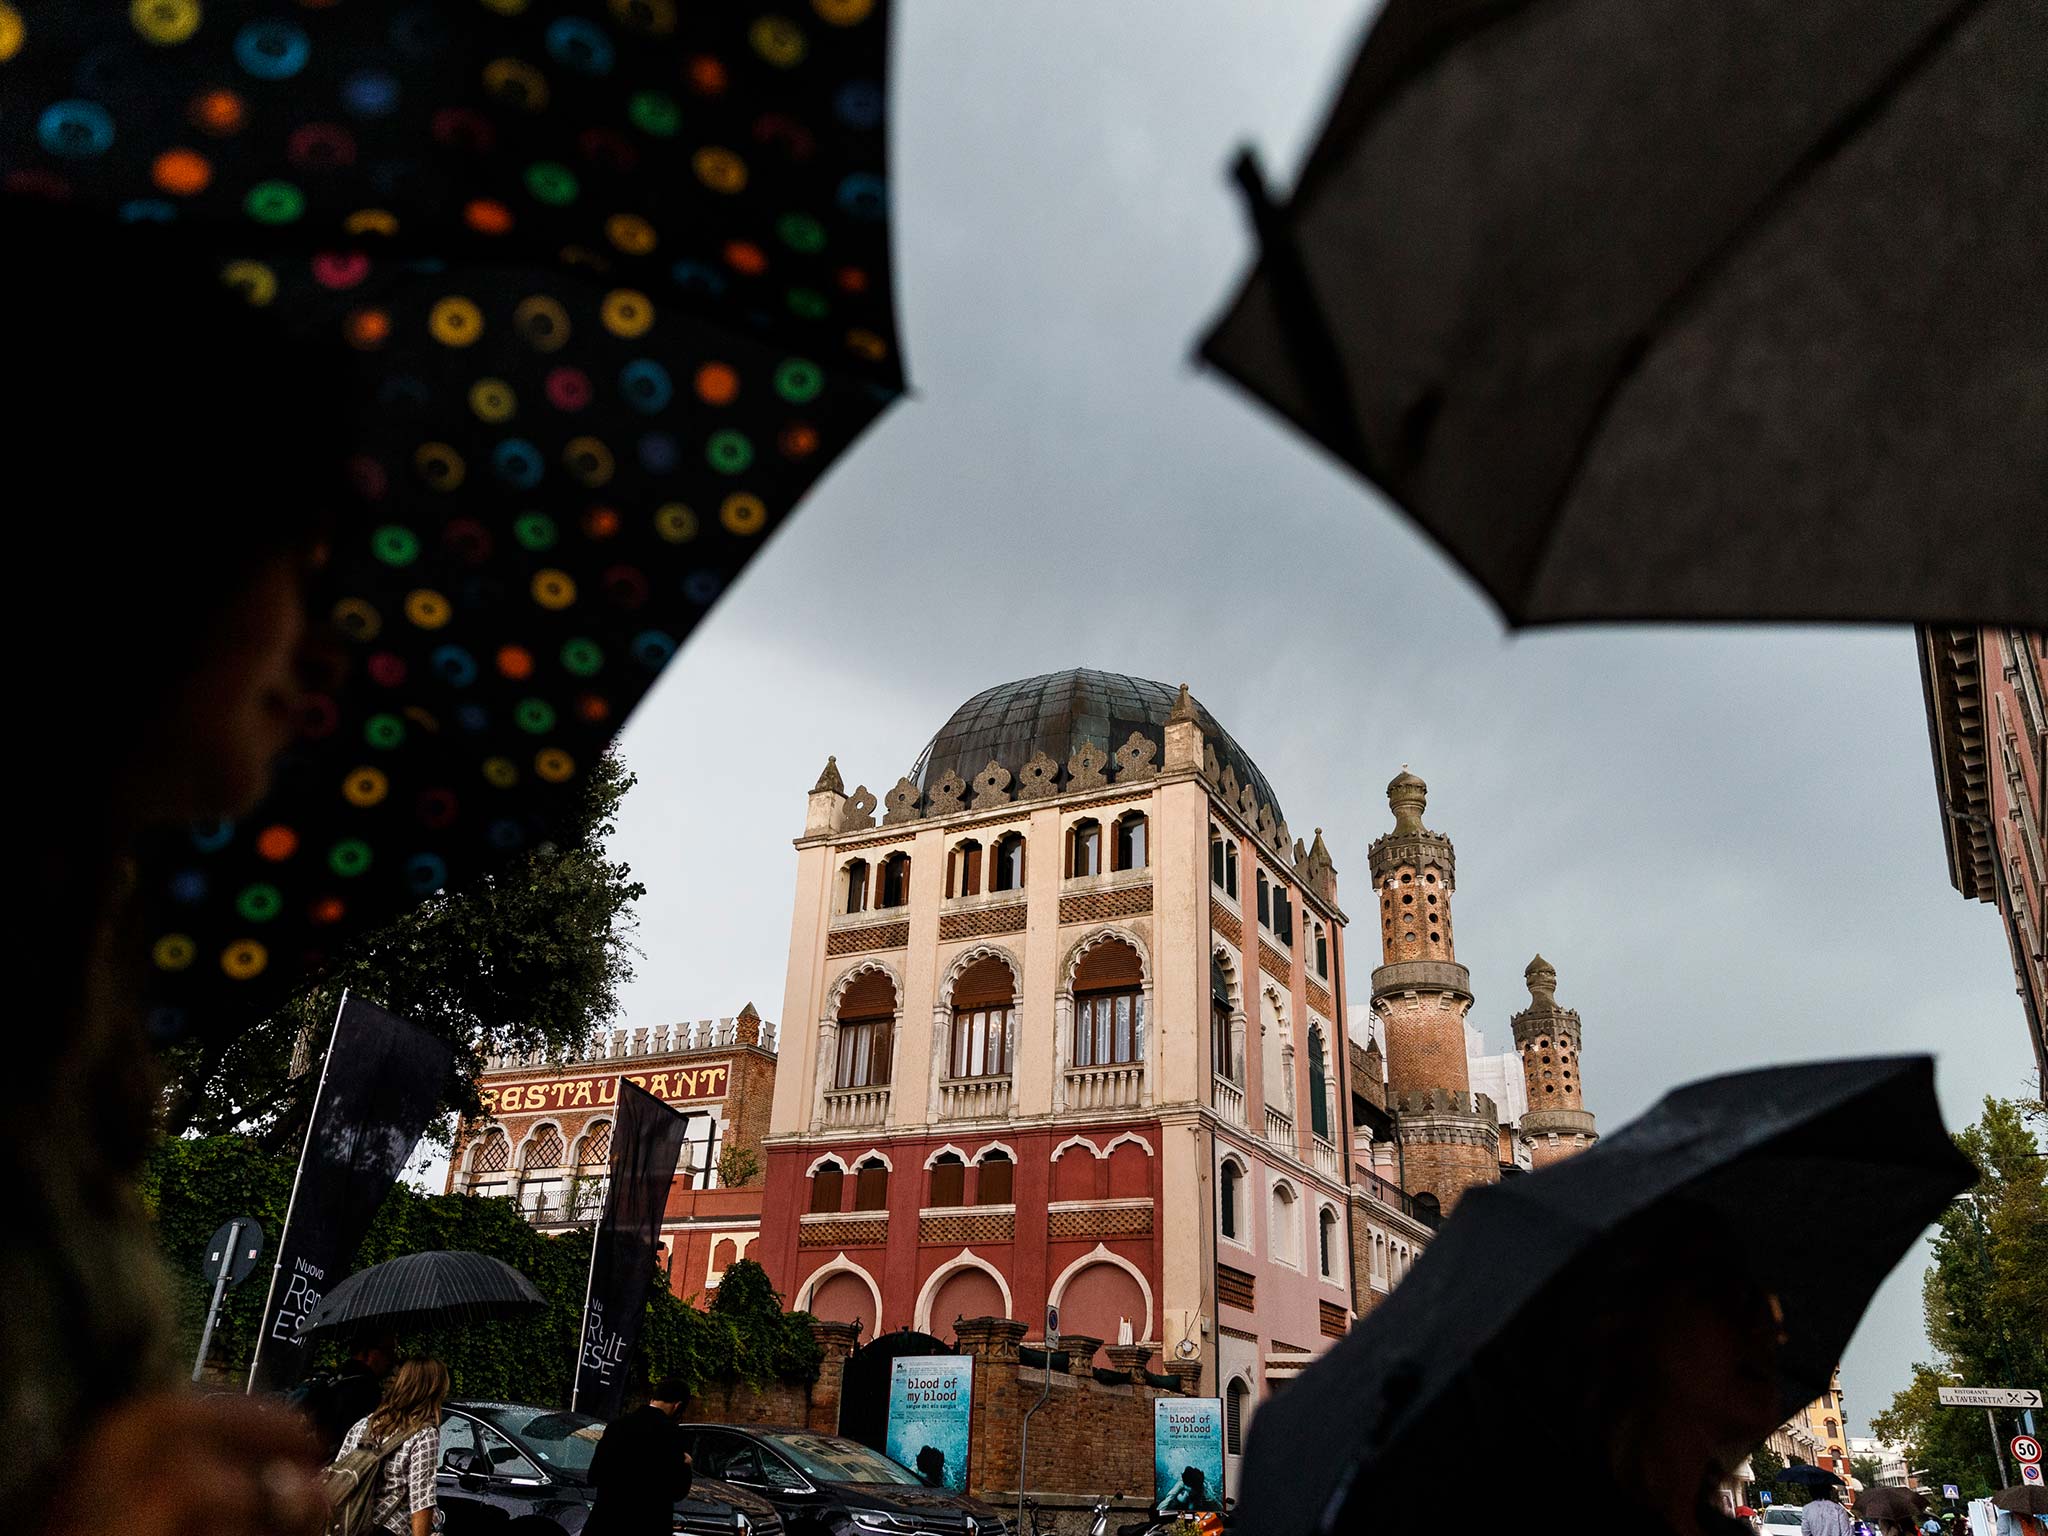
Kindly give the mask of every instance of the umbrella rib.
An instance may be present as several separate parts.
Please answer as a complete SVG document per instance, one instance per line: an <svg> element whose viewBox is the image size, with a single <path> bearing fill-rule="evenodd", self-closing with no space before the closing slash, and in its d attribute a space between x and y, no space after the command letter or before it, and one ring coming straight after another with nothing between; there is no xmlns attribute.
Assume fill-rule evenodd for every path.
<svg viewBox="0 0 2048 1536"><path fill-rule="evenodd" d="M1958 30L1988 0L1960 0L1860 98L1802 152L1757 203L1662 301L1628 344L1598 396L1552 504L1551 513L1529 561L1518 604L1525 614L1541 580L1550 548L1614 404L1636 376L1656 341L1712 282L1778 209L1888 106L1898 94L1943 49Z"/></svg>

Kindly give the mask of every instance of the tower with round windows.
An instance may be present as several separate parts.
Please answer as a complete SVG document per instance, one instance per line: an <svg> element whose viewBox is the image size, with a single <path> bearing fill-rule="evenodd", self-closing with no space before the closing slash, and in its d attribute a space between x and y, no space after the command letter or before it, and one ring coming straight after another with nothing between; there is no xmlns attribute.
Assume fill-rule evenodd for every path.
<svg viewBox="0 0 2048 1536"><path fill-rule="evenodd" d="M1534 1164L1538 1168L1589 1148L1597 1138L1594 1116L1583 1108L1581 1067L1581 1022L1578 1012L1560 1007L1556 999L1557 971L1539 953L1524 970L1531 1004L1512 1018L1513 1038L1522 1057L1529 1107L1521 1122L1521 1132L1531 1141Z"/></svg>

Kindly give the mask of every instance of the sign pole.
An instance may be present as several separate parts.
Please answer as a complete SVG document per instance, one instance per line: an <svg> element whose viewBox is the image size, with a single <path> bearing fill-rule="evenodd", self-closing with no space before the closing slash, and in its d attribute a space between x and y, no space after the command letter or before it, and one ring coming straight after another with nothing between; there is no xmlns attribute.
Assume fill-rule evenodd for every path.
<svg viewBox="0 0 2048 1536"><path fill-rule="evenodd" d="M201 1380L224 1291L228 1274L234 1263L234 1251L241 1229L241 1218L237 1217L231 1222L228 1239L223 1248L191 1380L196 1384Z"/></svg>
<svg viewBox="0 0 2048 1536"><path fill-rule="evenodd" d="M2008 1474L2003 1443L2000 1442L1995 1419L1995 1410L1987 1406L1985 1411L2000 1475L2000 1487L2012 1486L2012 1480Z"/></svg>
<svg viewBox="0 0 2048 1536"><path fill-rule="evenodd" d="M318 1123L318 1112L326 1084L343 1011L349 998L346 986L342 991L327 1051L323 1056L321 1074L308 1118L307 1127L290 1194L283 1226L280 1232L270 1285L267 1291L259 1329L252 1355L245 1395L254 1393L266 1332L270 1326L271 1308L274 1302L297 1196L314 1130Z"/></svg>

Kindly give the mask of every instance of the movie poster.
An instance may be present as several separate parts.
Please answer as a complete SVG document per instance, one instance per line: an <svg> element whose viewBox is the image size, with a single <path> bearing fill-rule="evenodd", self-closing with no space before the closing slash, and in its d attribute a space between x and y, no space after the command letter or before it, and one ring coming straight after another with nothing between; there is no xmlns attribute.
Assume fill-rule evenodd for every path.
<svg viewBox="0 0 2048 1536"><path fill-rule="evenodd" d="M1159 1397L1154 1403L1155 1475L1154 1505L1165 1514L1189 1514L1222 1510L1224 1494L1224 1409L1221 1398Z"/></svg>
<svg viewBox="0 0 2048 1536"><path fill-rule="evenodd" d="M965 1493L967 1481L972 1393L973 1356L914 1356L897 1358L893 1363L885 1449L889 1457L916 1471L927 1486Z"/></svg>

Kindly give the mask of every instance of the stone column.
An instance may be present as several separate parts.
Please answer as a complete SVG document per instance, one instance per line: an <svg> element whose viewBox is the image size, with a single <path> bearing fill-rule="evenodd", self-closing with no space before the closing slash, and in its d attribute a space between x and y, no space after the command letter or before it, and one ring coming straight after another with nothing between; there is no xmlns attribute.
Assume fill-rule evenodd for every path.
<svg viewBox="0 0 2048 1536"><path fill-rule="evenodd" d="M854 1323L820 1320L812 1317L810 1327L823 1353L817 1382L811 1388L807 1413L807 1427L819 1433L836 1434L838 1430L844 1363L857 1344L859 1327Z"/></svg>
<svg viewBox="0 0 2048 1536"><path fill-rule="evenodd" d="M1168 1373L1175 1378L1179 1392L1183 1395L1194 1396L1200 1394L1203 1367L1199 1360L1174 1360L1168 1362Z"/></svg>
<svg viewBox="0 0 2048 1536"><path fill-rule="evenodd" d="M1016 1489L1019 1472L1021 1413L1017 1381L1018 1347L1028 1329L1024 1322L1001 1318L985 1317L962 1320L955 1329L959 1353L973 1357L973 1402L971 1410L967 1492L978 1497L993 1489Z"/></svg>
<svg viewBox="0 0 2048 1536"><path fill-rule="evenodd" d="M1113 1370L1127 1376L1136 1384L1143 1385L1147 1366L1153 1353L1150 1347L1142 1344L1134 1344L1109 1346L1107 1353Z"/></svg>
<svg viewBox="0 0 2048 1536"><path fill-rule="evenodd" d="M1060 1348L1067 1353L1069 1361L1069 1373L1077 1377L1086 1377L1091 1370L1096 1353L1101 1349L1103 1343L1101 1339L1077 1333L1061 1333Z"/></svg>

